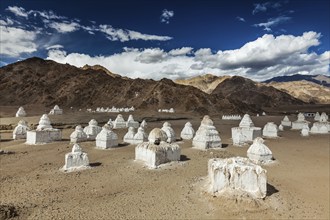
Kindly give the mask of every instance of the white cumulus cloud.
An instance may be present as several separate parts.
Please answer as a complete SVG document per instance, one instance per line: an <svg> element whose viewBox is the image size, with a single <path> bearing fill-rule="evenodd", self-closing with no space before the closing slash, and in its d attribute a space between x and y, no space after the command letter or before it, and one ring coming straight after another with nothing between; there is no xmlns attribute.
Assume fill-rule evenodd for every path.
<svg viewBox="0 0 330 220"><path fill-rule="evenodd" d="M28 16L28 12L26 12L24 8L15 6L10 6L6 9L9 11L13 13L14 15L27 18Z"/></svg>
<svg viewBox="0 0 330 220"><path fill-rule="evenodd" d="M3 26L4 25L0 25L0 41L1 47L0 54L11 57L17 57L24 53L31 53L37 51L37 46L34 42L37 36L37 33L33 31L28 31L20 28Z"/></svg>
<svg viewBox="0 0 330 220"><path fill-rule="evenodd" d="M73 32L79 29L80 27L80 25L78 23L74 22L52 22L47 25L52 28L57 30L60 33L66 33Z"/></svg>
<svg viewBox="0 0 330 220"><path fill-rule="evenodd" d="M251 78L257 80L264 80L276 76L285 75L289 75L297 73L320 74L329 74L330 56L330 51L318 55L314 52L309 52L309 48L319 45L320 34L312 31L304 33L300 36L286 35L275 36L267 34L235 50L217 51L213 51L209 48L203 48L193 52L193 48L187 47L175 49L168 51L158 48L148 48L144 49L126 48L120 53L107 56L91 56L87 54L72 53L68 53L62 49L53 49L48 52L48 58L61 63L69 63L78 67L82 67L86 64L91 65L101 65L116 73L133 78L151 78L155 79L168 78L173 79L196 76L200 74L211 73L217 75L238 75Z"/></svg>

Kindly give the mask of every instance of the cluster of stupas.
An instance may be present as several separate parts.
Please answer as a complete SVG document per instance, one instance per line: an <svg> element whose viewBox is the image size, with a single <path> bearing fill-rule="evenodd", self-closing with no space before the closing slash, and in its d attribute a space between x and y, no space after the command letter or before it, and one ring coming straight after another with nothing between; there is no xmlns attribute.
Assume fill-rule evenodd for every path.
<svg viewBox="0 0 330 220"><path fill-rule="evenodd" d="M95 111L96 112L116 112L114 113L123 112L134 112L135 110L135 108L133 106L129 108L128 107L122 108L117 108L113 106L112 108L106 107L108 108L101 107L97 107ZM87 111L91 112L95 112L91 110L92 109L87 109Z"/></svg>
<svg viewBox="0 0 330 220"><path fill-rule="evenodd" d="M40 144L47 143L55 141L58 141L62 139L62 134L60 129L56 129L52 127L51 122L47 114L43 114L39 121L39 123L36 130L28 130L26 134L26 143L29 144Z"/></svg>
<svg viewBox="0 0 330 220"><path fill-rule="evenodd" d="M299 113L298 115L298 119L297 120L292 122L292 129L295 130L300 130L305 126L303 125L307 125L308 127L309 122L305 120L305 117L303 113Z"/></svg>
<svg viewBox="0 0 330 220"><path fill-rule="evenodd" d="M195 148L202 149L217 148L221 148L222 144L221 139L218 132L213 124L213 122L211 118L207 115L205 116L204 116L200 126L196 132L194 139L193 137L192 146Z"/></svg>
<svg viewBox="0 0 330 220"><path fill-rule="evenodd" d="M171 113L175 113L175 110L172 108L168 109L158 109L158 112Z"/></svg>
<svg viewBox="0 0 330 220"><path fill-rule="evenodd" d="M129 126L128 131L124 136L123 141L130 144L138 144L144 142L148 140L148 136L145 132L145 131L143 127L139 127L136 133L134 127L130 127Z"/></svg>
<svg viewBox="0 0 330 220"><path fill-rule="evenodd" d="M330 122L328 122L328 117L326 113L324 111L320 116L317 121L313 123L313 125L310 130L310 133L315 134L327 134L330 130Z"/></svg>
<svg viewBox="0 0 330 220"><path fill-rule="evenodd" d="M63 111L64 110L60 109L58 105L55 105L53 109L51 109L51 112L50 110L49 115L59 115L63 114Z"/></svg>
<svg viewBox="0 0 330 220"><path fill-rule="evenodd" d="M16 117L26 117L27 114L26 113L23 107L19 107L18 111L16 113Z"/></svg>
<svg viewBox="0 0 330 220"><path fill-rule="evenodd" d="M239 122L239 127L234 127L231 129L232 133L232 136L233 144L236 145L240 146L243 145L248 142L252 142L256 137L261 137L262 133L261 132L261 128L259 127L255 127L253 122L252 121L251 117L247 114L245 114L242 119L240 123Z"/></svg>
<svg viewBox="0 0 330 220"><path fill-rule="evenodd" d="M242 119L240 115L223 115L222 118L222 120L241 120Z"/></svg>

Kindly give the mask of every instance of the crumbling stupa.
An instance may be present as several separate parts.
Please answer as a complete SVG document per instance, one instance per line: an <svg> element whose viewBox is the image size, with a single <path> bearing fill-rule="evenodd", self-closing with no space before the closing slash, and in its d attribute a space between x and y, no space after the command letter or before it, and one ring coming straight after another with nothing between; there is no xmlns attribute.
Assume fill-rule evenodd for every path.
<svg viewBox="0 0 330 220"><path fill-rule="evenodd" d="M55 105L53 109L50 109L52 110L48 113L51 115L59 115L63 114L63 109L60 109L58 105Z"/></svg>
<svg viewBox="0 0 330 220"><path fill-rule="evenodd" d="M213 124L213 122L209 116L205 115L202 119L201 124L196 133L195 137L193 138L192 145L195 148L202 149L217 148L221 148L222 146L221 139L218 132Z"/></svg>
<svg viewBox="0 0 330 220"><path fill-rule="evenodd" d="M101 132L96 136L96 148L106 149L111 148L113 148L118 146L118 138L117 134L112 131L113 125L111 124L105 124L102 128Z"/></svg>
<svg viewBox="0 0 330 220"><path fill-rule="evenodd" d="M315 121L319 121L320 120L320 116L319 112L315 112L317 113L315 114L314 119Z"/></svg>
<svg viewBox="0 0 330 220"><path fill-rule="evenodd" d="M27 114L26 113L23 107L19 107L19 108L16 114L16 117L26 117Z"/></svg>
<svg viewBox="0 0 330 220"><path fill-rule="evenodd" d="M50 119L49 119L47 114L43 114L39 121L39 123L36 130L27 131L27 137L26 144L40 144L47 143L55 141L58 141L62 139L62 135L61 130L57 129L54 129L51 125Z"/></svg>
<svg viewBox="0 0 330 220"><path fill-rule="evenodd" d="M305 136L305 137L309 136L310 129L309 128L308 124L304 124L301 130L301 136Z"/></svg>
<svg viewBox="0 0 330 220"><path fill-rule="evenodd" d="M81 125L77 125L75 128L75 131L71 133L70 138L71 143L77 143L87 141L87 135L83 130L82 126Z"/></svg>
<svg viewBox="0 0 330 220"><path fill-rule="evenodd" d="M82 152L82 151L81 147L77 144L74 144L71 152L66 154L65 157L65 164L62 169L63 171L70 172L74 171L79 170L90 168L89 164L89 160L87 154L87 153Z"/></svg>
<svg viewBox="0 0 330 220"><path fill-rule="evenodd" d="M239 127L233 127L231 131L232 131L232 136L233 144L239 146L243 145L248 142L252 142L256 137L261 137L261 128L259 127L255 127L253 122L252 121L252 120L248 114L245 114L242 119L239 125Z"/></svg>
<svg viewBox="0 0 330 220"><path fill-rule="evenodd" d="M274 138L278 137L278 129L277 125L273 122L268 122L264 127L262 131L263 136L266 137L270 138Z"/></svg>
<svg viewBox="0 0 330 220"><path fill-rule="evenodd" d="M14 128L13 133L13 139L15 140L22 139L26 139L27 131L31 130L28 125L26 121L22 120L21 119L18 123L18 125Z"/></svg>
<svg viewBox="0 0 330 220"><path fill-rule="evenodd" d="M267 171L258 165L255 164L247 158L237 157L230 158L222 159L218 158L210 159L208 163L208 176L210 184L210 192L214 195L220 195L224 193L239 195L246 194L246 193L255 198L265 198L267 191L267 178L266 173Z"/></svg>
<svg viewBox="0 0 330 220"><path fill-rule="evenodd" d="M172 143L176 141L176 136L174 131L169 122L164 122L164 123L161 129L164 131L165 131L166 134L168 138L167 137L167 142L170 143Z"/></svg>
<svg viewBox="0 0 330 220"><path fill-rule="evenodd" d="M195 130L193 128L191 123L189 122L187 122L181 132L181 138L185 140L188 140L193 139L193 138L195 134Z"/></svg>
<svg viewBox="0 0 330 220"><path fill-rule="evenodd" d="M150 133L148 137L149 141L138 144L135 149L135 159L138 160L143 161L148 167L153 168L157 168L159 165L173 161L180 161L181 150L178 144L172 143L166 143L168 138L164 130L158 128L154 128Z"/></svg>
<svg viewBox="0 0 330 220"><path fill-rule="evenodd" d="M249 148L247 151L247 157L252 161L258 164L262 164L271 162L273 157L272 154L271 150L264 144L264 140L260 137L257 137L253 142L253 143Z"/></svg>
<svg viewBox="0 0 330 220"><path fill-rule="evenodd" d="M126 123L122 115L120 114L118 114L114 122L113 123L114 127L112 128L117 129L126 128Z"/></svg>
<svg viewBox="0 0 330 220"><path fill-rule="evenodd" d="M98 127L98 123L95 119L91 119L93 120L90 120L89 125L85 127L83 131L86 133L88 141L89 140L95 140L96 136L101 132L102 129L99 125Z"/></svg>

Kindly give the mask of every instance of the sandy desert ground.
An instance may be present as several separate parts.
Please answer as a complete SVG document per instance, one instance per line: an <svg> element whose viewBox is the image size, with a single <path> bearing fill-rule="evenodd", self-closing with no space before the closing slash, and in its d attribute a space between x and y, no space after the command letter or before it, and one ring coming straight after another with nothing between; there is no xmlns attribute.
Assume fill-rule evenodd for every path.
<svg viewBox="0 0 330 220"><path fill-rule="evenodd" d="M286 130L280 133L281 137L277 139L266 139L265 143L272 151L277 162L263 167L267 170L268 186L267 198L259 200L243 197L235 198L215 197L205 192L208 159L216 157L246 156L247 147L236 147L232 145L230 128L238 125L239 121L226 121L217 116L212 117L224 145L224 149L204 151L193 149L190 141L178 141L181 147L182 161L172 163L154 170L145 168L140 162L134 161L134 146L122 144L118 148L107 150L95 150L95 142L85 142L80 145L87 154L93 169L63 174L59 169L64 165L64 155L71 151L72 145L68 139L76 124L86 125L90 119L95 118L102 125L110 118L115 119L116 114L102 113L67 113L61 116L49 116L55 127L63 129L63 141L40 145L26 145L23 140L13 141L10 128L2 127L0 149L15 152L11 154L0 154L0 191L1 217L5 212L18 215L13 219L329 219L329 161L330 135L314 135L304 138L300 136L299 131ZM148 133L152 128L160 127L167 117L178 137L185 122L191 121L196 131L203 116L179 114L150 114L146 112L137 112L132 115L139 121L148 116ZM2 108L0 121L1 125L15 125L20 119L8 116L16 114L16 108ZM284 116L251 117L256 126L263 126L270 120L278 124ZM44 109L40 108L33 110L27 109L27 113L34 116L23 118L31 124L37 124ZM126 129L115 130L121 143ZM128 114L124 112L124 118L127 119ZM292 121L296 116L289 116Z"/></svg>

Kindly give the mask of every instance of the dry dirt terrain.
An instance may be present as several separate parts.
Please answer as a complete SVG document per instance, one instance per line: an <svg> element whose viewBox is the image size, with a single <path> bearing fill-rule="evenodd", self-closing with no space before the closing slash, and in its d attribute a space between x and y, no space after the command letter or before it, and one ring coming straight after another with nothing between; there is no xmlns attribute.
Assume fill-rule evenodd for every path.
<svg viewBox="0 0 330 220"><path fill-rule="evenodd" d="M267 198L259 200L243 197L233 198L215 197L205 192L208 159L216 157L246 156L247 147L236 147L231 144L231 127L237 126L240 121L226 121L217 116L212 117L225 147L221 149L204 151L193 149L191 141L179 141L182 151L181 161L172 163L153 170L145 167L140 162L134 161L134 146L122 144L118 148L107 150L95 150L95 142L85 142L80 145L88 155L92 168L84 171L65 173L58 170L64 165L64 155L71 151L72 145L68 139L76 124L86 125L90 119L95 118L102 125L110 118L115 119L116 114L100 113L67 112L61 116L49 116L55 127L63 129L63 141L40 145L25 145L24 140L12 141L11 126L2 126L0 148L13 153L0 155L0 217L11 216L15 219L206 219L329 219L329 151L330 135L312 135L306 138L301 137L298 131L286 130L280 133L281 137L277 139L266 139L265 143L272 151L277 162L263 167L267 170L268 186ZM178 137L186 121L191 121L196 131L199 126L202 115L164 114L141 112L134 112L134 118L139 121L148 116L148 133L152 128L161 127L166 118L172 125ZM16 108L2 108L0 121L1 125L15 125L20 118L9 117L15 114ZM251 117L256 126L264 126L266 122L273 121L278 124L284 116ZM43 109L27 110L32 116L24 118L31 124L37 124ZM114 130L118 134L120 144L127 129ZM126 120L129 114L123 114ZM296 116L290 116L291 121Z"/></svg>

